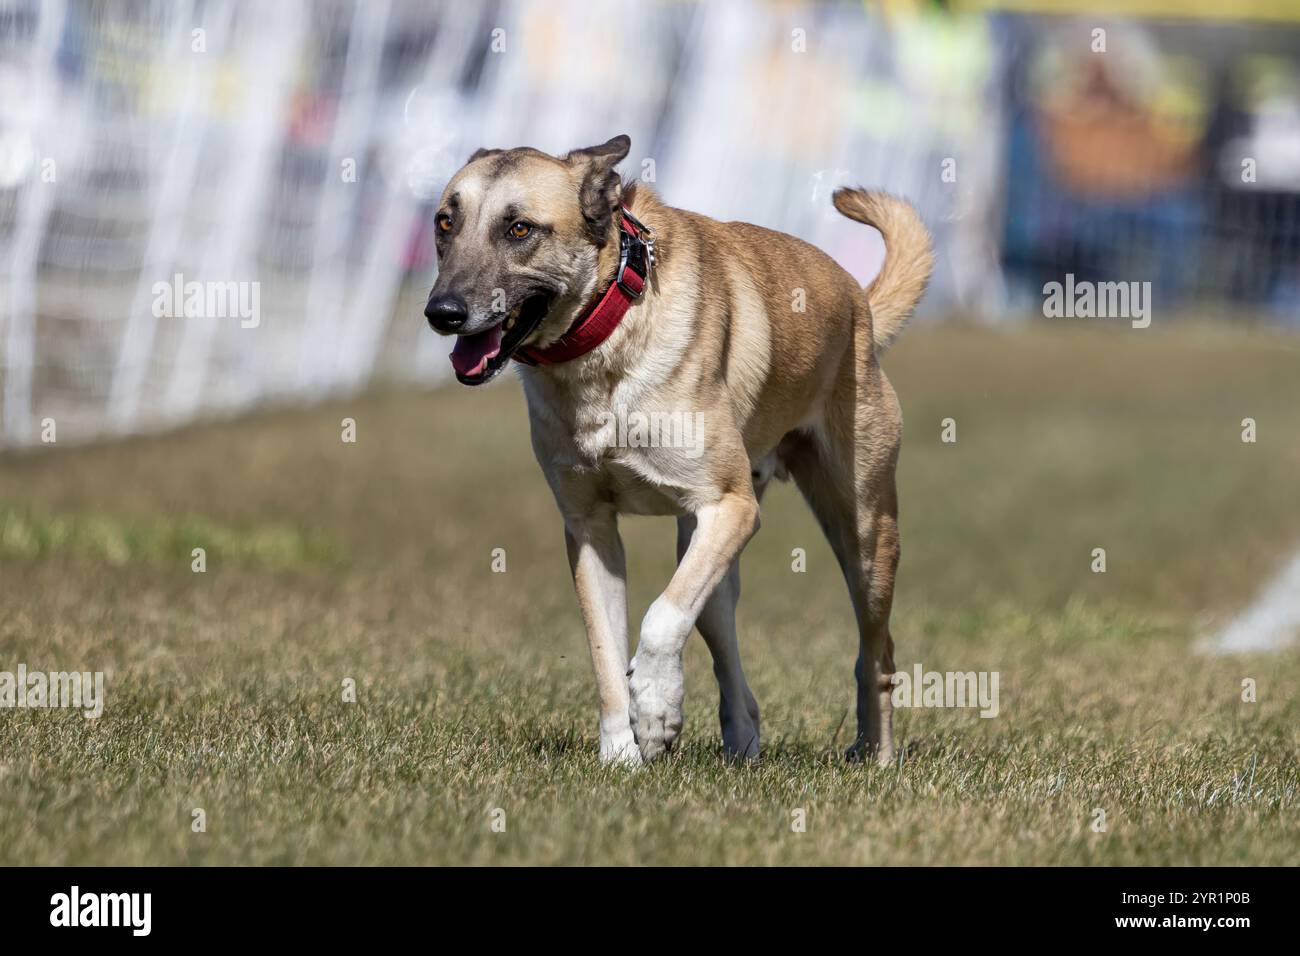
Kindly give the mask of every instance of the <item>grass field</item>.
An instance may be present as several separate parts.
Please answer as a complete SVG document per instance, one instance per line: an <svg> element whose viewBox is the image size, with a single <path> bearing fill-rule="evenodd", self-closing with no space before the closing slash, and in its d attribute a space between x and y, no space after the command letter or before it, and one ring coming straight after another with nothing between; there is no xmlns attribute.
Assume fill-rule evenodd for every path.
<svg viewBox="0 0 1300 956"><path fill-rule="evenodd" d="M1041 328L1015 334L914 328L885 359L908 420L900 477L904 552L894 616L899 668L1000 672L1001 714L989 720L969 710L898 710L901 759L888 769L846 764L856 640L846 594L830 553L792 487L775 486L745 560L739 631L748 675L763 710L764 756L752 767L722 762L708 655L698 637L688 646L686 728L673 758L636 772L598 764L594 688L554 507L530 453L522 397L514 380L482 390L395 393L121 443L0 459L0 669L106 671L106 711L95 721L68 710L0 710L0 864L483 863L1295 864L1300 861L1300 652L1213 658L1194 654L1196 639L1241 608L1300 543L1300 352L1294 339L1193 328L1172 332ZM672 568L672 521L626 519L633 630ZM207 572L191 572L191 548L207 548ZM956 419L957 443L940 442L941 419ZM357 420L356 444L340 441L342 418ZM1240 441L1244 417L1257 420L1258 442ZM1107 573L1089 570L1096 547L1107 549ZM807 549L807 573L790 570L795 547ZM505 548L506 573L491 573L492 549ZM1257 680L1258 701L1242 702L1242 679ZM358 702L342 701L343 679L356 680ZM191 832L193 809L206 811L206 832ZM791 830L795 809L806 811L806 833Z"/></svg>

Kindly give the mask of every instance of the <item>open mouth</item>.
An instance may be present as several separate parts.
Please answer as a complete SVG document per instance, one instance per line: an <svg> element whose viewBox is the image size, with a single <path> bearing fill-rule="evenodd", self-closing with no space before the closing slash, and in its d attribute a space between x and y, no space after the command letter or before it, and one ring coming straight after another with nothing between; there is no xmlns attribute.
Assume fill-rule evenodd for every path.
<svg viewBox="0 0 1300 956"><path fill-rule="evenodd" d="M539 292L525 298L500 322L485 331L459 336L449 357L459 382L468 385L481 385L492 379L507 363L511 356L536 329L548 312L553 296L550 292Z"/></svg>

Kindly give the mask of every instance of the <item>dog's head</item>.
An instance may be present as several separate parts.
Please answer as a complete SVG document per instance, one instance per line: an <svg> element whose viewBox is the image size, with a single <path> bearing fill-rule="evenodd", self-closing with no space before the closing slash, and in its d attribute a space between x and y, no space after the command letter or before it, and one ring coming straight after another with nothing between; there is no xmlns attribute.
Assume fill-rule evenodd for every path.
<svg viewBox="0 0 1300 956"><path fill-rule="evenodd" d="M523 344L553 339L564 331L597 290L600 252L611 240L615 213L622 198L622 184L613 167L629 153L630 138L622 134L599 146L577 150L560 159L530 148L477 151L448 184L440 200L434 225L440 271L424 312L431 326L439 333L458 336L451 358L458 380L475 386L491 379Z"/></svg>

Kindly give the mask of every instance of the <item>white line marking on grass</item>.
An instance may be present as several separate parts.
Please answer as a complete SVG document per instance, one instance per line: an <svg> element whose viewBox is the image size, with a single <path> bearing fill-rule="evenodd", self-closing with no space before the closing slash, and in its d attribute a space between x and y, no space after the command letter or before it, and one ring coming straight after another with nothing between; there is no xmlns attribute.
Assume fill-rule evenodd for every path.
<svg viewBox="0 0 1300 956"><path fill-rule="evenodd" d="M1292 644L1300 633L1300 552L1290 562L1251 605L1214 637L1204 642L1201 649L1207 653L1220 654L1277 650Z"/></svg>

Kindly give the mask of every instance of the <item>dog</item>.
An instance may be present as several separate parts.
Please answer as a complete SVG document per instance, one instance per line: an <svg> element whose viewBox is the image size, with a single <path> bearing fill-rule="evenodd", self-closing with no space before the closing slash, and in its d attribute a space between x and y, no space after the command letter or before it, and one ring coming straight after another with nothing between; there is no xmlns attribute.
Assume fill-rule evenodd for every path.
<svg viewBox="0 0 1300 956"><path fill-rule="evenodd" d="M640 763L670 752L683 727L683 646L697 627L711 654L719 688L722 749L729 759L755 758L759 752L759 710L741 667L735 628L740 553L759 526L760 502L771 479L793 479L823 529L846 579L858 626L856 738L847 756L891 763L893 644L889 623L899 548L895 475L901 437L900 403L877 361L924 293L933 263L929 233L910 204L881 192L839 188L831 198L839 213L880 231L887 250L880 273L865 290L825 253L800 239L743 222L725 223L665 205L644 183L622 180L614 167L630 152L626 135L558 157L531 148L481 149L450 179L438 204L434 229L439 271L424 314L436 332L457 336L450 360L461 384L481 386L513 360L519 367L528 408L533 449L562 516L567 553L595 671L602 761ZM635 656L629 661L624 551L617 527L618 514L676 516L678 565L642 622ZM694 443L645 440L648 429L623 427L630 415L642 422L696 422Z"/></svg>

